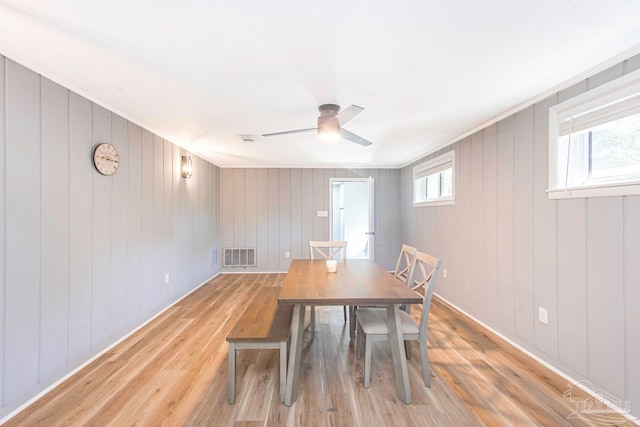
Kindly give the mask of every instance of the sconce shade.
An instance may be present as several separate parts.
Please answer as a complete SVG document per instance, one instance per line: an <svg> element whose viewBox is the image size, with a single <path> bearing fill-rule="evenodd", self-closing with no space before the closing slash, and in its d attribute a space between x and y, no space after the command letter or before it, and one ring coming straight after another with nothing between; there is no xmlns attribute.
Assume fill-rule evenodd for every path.
<svg viewBox="0 0 640 427"><path fill-rule="evenodd" d="M191 178L192 176L192 160L190 156L182 156L182 177L185 178Z"/></svg>

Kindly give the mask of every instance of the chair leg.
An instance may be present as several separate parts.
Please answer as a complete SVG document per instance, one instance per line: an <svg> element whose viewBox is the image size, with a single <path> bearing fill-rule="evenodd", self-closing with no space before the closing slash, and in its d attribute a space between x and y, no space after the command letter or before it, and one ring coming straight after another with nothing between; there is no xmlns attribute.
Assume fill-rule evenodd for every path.
<svg viewBox="0 0 640 427"><path fill-rule="evenodd" d="M316 307L314 306L310 306L310 313L311 311L310 317L310 321L311 325L310 326L311 337L312 339L315 337L315 333L316 313Z"/></svg>
<svg viewBox="0 0 640 427"><path fill-rule="evenodd" d="M357 307L355 306L349 306L349 322L350 338L354 340L356 333L356 324L357 320L356 316L355 311Z"/></svg>
<svg viewBox="0 0 640 427"><path fill-rule="evenodd" d="M343 306L343 311L344 321L346 324L347 318L347 307L345 306Z"/></svg>
<svg viewBox="0 0 640 427"><path fill-rule="evenodd" d="M407 340L405 340L404 343L405 343L405 347L406 359L409 360L411 359L411 341Z"/></svg>
<svg viewBox="0 0 640 427"><path fill-rule="evenodd" d="M368 388L370 384L371 368L371 355L372 347L373 335L366 335L365 340L365 361L364 368L365 372L364 379L364 388Z"/></svg>
<svg viewBox="0 0 640 427"><path fill-rule="evenodd" d="M430 382L429 363L427 351L427 343L426 336L420 335L420 344L421 362L423 374L424 383L427 388L431 386Z"/></svg>
<svg viewBox="0 0 640 427"><path fill-rule="evenodd" d="M363 338L364 333L360 324L360 323L357 324L356 345L356 359L359 360L362 358L362 354Z"/></svg>
<svg viewBox="0 0 640 427"><path fill-rule="evenodd" d="M235 391L236 369L236 346L234 342L230 342L228 352L228 367L229 365L228 374L228 403L232 405L235 401Z"/></svg>

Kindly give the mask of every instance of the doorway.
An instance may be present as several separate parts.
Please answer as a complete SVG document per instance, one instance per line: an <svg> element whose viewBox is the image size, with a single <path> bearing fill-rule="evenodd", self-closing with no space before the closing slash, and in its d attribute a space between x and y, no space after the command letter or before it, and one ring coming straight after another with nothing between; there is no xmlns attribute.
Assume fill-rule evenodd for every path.
<svg viewBox="0 0 640 427"><path fill-rule="evenodd" d="M367 178L330 178L330 235L332 241L347 241L347 259L374 259L375 238L374 225L374 207L373 177Z"/></svg>

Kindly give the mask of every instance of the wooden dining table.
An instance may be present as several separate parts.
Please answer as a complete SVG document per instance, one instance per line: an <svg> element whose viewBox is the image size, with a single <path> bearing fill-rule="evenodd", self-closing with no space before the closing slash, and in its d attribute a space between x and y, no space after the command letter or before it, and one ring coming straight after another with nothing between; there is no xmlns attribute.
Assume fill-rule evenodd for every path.
<svg viewBox="0 0 640 427"><path fill-rule="evenodd" d="M291 340L286 382L285 404L290 407L296 400L299 381L303 340L305 306L355 306L378 305L386 306L387 321L394 368L397 394L400 400L407 404L412 402L404 343L402 338L399 312L401 304L416 304L422 302L422 298L373 261L369 260L339 260L336 273L328 273L325 260L293 260L288 271L278 298L278 304L294 305L291 327Z"/></svg>

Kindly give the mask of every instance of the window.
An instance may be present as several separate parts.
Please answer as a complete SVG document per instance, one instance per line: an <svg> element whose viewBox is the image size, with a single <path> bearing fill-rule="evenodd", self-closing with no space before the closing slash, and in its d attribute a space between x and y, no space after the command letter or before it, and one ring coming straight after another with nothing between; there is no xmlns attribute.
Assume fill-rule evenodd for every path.
<svg viewBox="0 0 640 427"><path fill-rule="evenodd" d="M562 198L598 197L640 194L640 71L637 71L550 108L549 171L549 198L555 199Z"/></svg>
<svg viewBox="0 0 640 427"><path fill-rule="evenodd" d="M426 162L414 167L413 176L414 206L429 206L455 204L454 191L454 180L455 154L454 150L447 153L427 161Z"/></svg>

